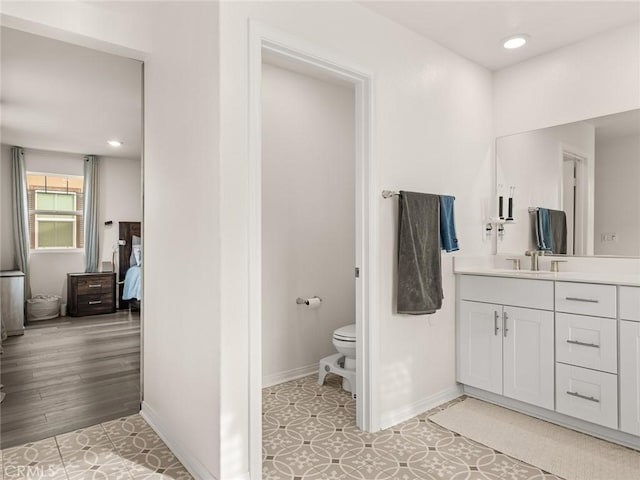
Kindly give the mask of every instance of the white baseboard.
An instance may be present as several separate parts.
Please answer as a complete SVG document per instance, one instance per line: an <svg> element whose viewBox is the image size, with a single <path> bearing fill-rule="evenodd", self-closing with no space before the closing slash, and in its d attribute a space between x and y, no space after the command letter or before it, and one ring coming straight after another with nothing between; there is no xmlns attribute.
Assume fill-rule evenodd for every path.
<svg viewBox="0 0 640 480"><path fill-rule="evenodd" d="M381 415L380 422L381 429L385 429L398 424L420 414L425 412L442 404L457 398L463 394L461 386L455 384L455 386L437 393L412 404Z"/></svg>
<svg viewBox="0 0 640 480"><path fill-rule="evenodd" d="M319 364L315 362L315 364L305 366L282 372L266 375L263 376L262 384L262 388L268 387L303 377L313 373L317 373Z"/></svg>
<svg viewBox="0 0 640 480"><path fill-rule="evenodd" d="M148 404L143 402L140 414L144 419L165 443L183 465L196 480L217 480L215 476L210 472L206 468L201 462L194 458L188 450L178 442L173 440L168 430L159 417Z"/></svg>

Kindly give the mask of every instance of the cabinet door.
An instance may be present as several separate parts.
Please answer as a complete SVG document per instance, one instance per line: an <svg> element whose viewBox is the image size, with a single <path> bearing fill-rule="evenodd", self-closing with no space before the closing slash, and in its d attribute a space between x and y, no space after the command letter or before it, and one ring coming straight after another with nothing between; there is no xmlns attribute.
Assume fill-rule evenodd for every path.
<svg viewBox="0 0 640 480"><path fill-rule="evenodd" d="M620 368L619 372L620 390L620 430L635 435L640 435L640 323L628 321L620 321Z"/></svg>
<svg viewBox="0 0 640 480"><path fill-rule="evenodd" d="M0 315L9 336L14 335L22 335L24 332L24 278L23 274L17 275L4 274L7 275L0 277Z"/></svg>
<svg viewBox="0 0 640 480"><path fill-rule="evenodd" d="M464 384L502 395L502 306L466 301L461 301L458 313L458 381Z"/></svg>
<svg viewBox="0 0 640 480"><path fill-rule="evenodd" d="M527 403L550 409L554 409L554 312L512 307L504 307L503 327L504 385L504 395Z"/></svg>

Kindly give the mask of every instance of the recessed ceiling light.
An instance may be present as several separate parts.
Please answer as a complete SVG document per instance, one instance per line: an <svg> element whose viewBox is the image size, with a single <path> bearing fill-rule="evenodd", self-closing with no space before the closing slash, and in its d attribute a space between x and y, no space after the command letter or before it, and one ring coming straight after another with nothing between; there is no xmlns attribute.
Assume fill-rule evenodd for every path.
<svg viewBox="0 0 640 480"><path fill-rule="evenodd" d="M518 35L513 35L507 38L503 42L503 47L506 49L516 49L521 47L525 45L530 37L526 34L516 34Z"/></svg>
<svg viewBox="0 0 640 480"><path fill-rule="evenodd" d="M107 142L110 146L115 147L120 147L122 144L123 143L117 140L110 140Z"/></svg>

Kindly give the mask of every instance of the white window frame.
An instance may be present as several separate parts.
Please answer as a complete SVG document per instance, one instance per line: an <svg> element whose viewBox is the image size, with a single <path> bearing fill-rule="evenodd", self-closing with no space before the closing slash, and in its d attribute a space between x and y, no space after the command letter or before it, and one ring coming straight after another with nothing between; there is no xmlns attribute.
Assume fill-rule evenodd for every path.
<svg viewBox="0 0 640 480"><path fill-rule="evenodd" d="M40 210L36 208L29 211L29 215L34 214L34 248L30 248L30 253L79 253L84 252L84 247L77 247L77 216L84 214L82 210L69 211L47 210ZM74 217L72 221L74 226L73 233L74 247L40 247L38 244L38 215L73 215ZM50 177L84 178L80 175L72 175L57 173L48 173L28 171L26 175L37 175ZM77 192L46 191L38 188L34 193L62 193L74 196L77 204ZM34 207L36 202L36 198L34 198ZM57 220L60 221L67 221L65 220Z"/></svg>
<svg viewBox="0 0 640 480"><path fill-rule="evenodd" d="M77 247L77 220L76 215L72 215L72 211L64 215L72 217L68 219L59 219L39 218L39 216L51 215L55 214L52 212L46 213L45 212L34 210L35 218L34 224L35 228L35 235L34 239L35 247L34 249L39 251L44 250L48 251L53 250L82 250ZM45 247L39 246L38 238L39 230L39 222L69 222L73 224L73 246L69 247L62 247L58 246L54 247ZM55 213L57 215L62 215L62 213Z"/></svg>

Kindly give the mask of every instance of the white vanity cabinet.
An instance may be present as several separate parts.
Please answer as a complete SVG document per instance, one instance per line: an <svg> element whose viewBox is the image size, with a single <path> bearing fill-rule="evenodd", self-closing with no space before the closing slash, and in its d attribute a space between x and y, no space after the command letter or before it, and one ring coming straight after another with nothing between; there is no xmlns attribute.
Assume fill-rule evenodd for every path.
<svg viewBox="0 0 640 480"><path fill-rule="evenodd" d="M555 282L556 333L556 411L560 413L614 429L618 429L618 416L617 339L616 286L571 282Z"/></svg>
<svg viewBox="0 0 640 480"><path fill-rule="evenodd" d="M628 287L630 277L579 273L507 273L499 268L494 275L477 270L457 274L457 310L456 323L457 361L457 381L462 383L466 394L635 448L640 447L640 288L634 278Z"/></svg>
<svg viewBox="0 0 640 480"><path fill-rule="evenodd" d="M640 287L620 287L620 369L619 373L620 389L620 430L627 433L640 436Z"/></svg>
<svg viewBox="0 0 640 480"><path fill-rule="evenodd" d="M458 381L467 385L545 408L554 409L554 323L553 312L536 308L526 308L531 305L549 307L553 305L553 282L526 280L510 285L508 279L466 276L460 279L458 322ZM532 296L522 295L527 292L533 292ZM489 303L498 300L502 303Z"/></svg>

